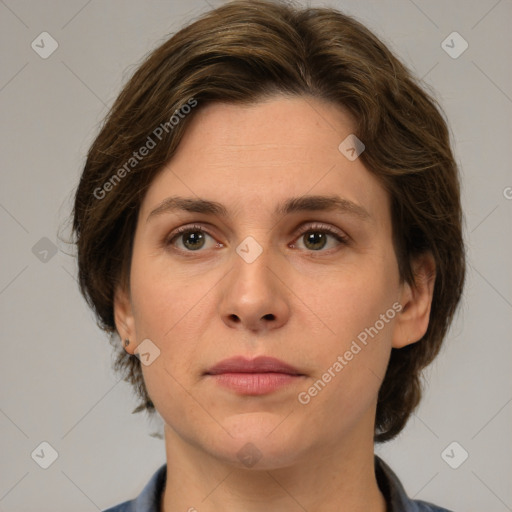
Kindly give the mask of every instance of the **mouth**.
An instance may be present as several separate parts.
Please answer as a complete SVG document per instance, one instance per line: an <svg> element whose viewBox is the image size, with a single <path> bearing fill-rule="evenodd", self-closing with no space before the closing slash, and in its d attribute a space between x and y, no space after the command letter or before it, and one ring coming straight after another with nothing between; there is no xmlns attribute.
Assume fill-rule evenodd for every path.
<svg viewBox="0 0 512 512"><path fill-rule="evenodd" d="M205 372L205 376L211 379L217 384L222 386L242 395L261 395L268 394L295 383L305 377L305 375L292 366L282 361L271 357L261 356L250 360L243 357L235 357L224 360L215 365Z"/></svg>

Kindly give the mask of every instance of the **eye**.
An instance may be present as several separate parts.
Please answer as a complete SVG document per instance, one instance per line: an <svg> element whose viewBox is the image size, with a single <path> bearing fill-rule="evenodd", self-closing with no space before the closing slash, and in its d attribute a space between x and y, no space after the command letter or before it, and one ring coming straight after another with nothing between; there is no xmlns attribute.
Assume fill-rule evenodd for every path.
<svg viewBox="0 0 512 512"><path fill-rule="evenodd" d="M348 238L340 232L328 226L320 225L310 225L303 228L299 236L294 243L289 246L293 248L297 247L300 249L304 248L309 251L318 252L324 250L333 249L340 245L344 245L348 243ZM179 251L186 252L194 252L215 247L223 247L223 244L216 242L214 238L205 230L203 226L195 225L190 226L183 226L173 231L164 244L175 246ZM208 247L208 239L210 239L210 244Z"/></svg>
<svg viewBox="0 0 512 512"><path fill-rule="evenodd" d="M319 225L310 225L303 229L296 241L290 247L295 247L298 241L303 242L304 247L308 250L317 252L327 248L327 250L335 248L340 245L344 245L348 243L348 238L336 230L327 226ZM329 239L332 241L329 247Z"/></svg>
<svg viewBox="0 0 512 512"><path fill-rule="evenodd" d="M215 242L212 236L200 226L184 226L177 229L171 234L166 243L166 245L173 245L182 251L187 252L198 251L207 246L207 239L209 238L214 242L213 246L222 246L222 244Z"/></svg>

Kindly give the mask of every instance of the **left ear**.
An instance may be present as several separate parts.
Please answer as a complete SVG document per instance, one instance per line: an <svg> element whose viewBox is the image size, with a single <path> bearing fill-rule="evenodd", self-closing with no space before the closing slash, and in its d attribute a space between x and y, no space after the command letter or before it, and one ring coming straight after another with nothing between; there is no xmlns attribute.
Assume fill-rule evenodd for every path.
<svg viewBox="0 0 512 512"><path fill-rule="evenodd" d="M392 343L393 348L401 348L418 341L423 337L427 330L429 321L436 274L435 260L430 252L426 252L414 258L412 265L414 283L410 283L404 282L401 294L400 303L403 309L398 313Z"/></svg>

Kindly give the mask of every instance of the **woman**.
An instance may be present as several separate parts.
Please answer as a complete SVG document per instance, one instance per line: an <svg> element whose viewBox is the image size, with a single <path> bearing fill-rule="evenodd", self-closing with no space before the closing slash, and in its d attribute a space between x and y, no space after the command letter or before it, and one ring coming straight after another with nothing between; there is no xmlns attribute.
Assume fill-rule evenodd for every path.
<svg viewBox="0 0 512 512"><path fill-rule="evenodd" d="M440 507L409 499L393 471L373 453L375 443L395 438L420 400L419 373L437 354L461 296L465 269L458 176L445 123L435 102L418 86L409 72L371 32L354 20L331 9L299 9L267 1L235 1L212 11L176 34L150 55L122 91L91 148L76 195L74 218L81 288L104 329L118 340L117 366L142 401L139 410L158 411L164 421L167 464L159 468L140 496L108 511L359 511L443 511Z"/></svg>

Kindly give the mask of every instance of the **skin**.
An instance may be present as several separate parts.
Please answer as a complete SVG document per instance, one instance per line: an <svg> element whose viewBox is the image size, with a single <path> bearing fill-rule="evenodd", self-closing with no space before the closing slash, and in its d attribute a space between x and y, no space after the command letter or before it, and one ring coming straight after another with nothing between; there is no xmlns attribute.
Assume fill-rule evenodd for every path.
<svg viewBox="0 0 512 512"><path fill-rule="evenodd" d="M149 366L141 365L148 392L164 422L168 475L161 510L167 512L190 510L206 511L385 511L385 502L376 482L373 465L373 437L377 395L393 347L399 348L419 340L427 329L433 290L434 263L428 254L413 262L418 281L414 286L401 282L393 246L389 195L359 159L350 162L337 147L354 130L351 117L339 107L314 98L276 96L248 106L220 103L203 106L189 125L176 154L150 185L141 207L135 235L129 288L118 288L115 300L116 325L121 338L132 340L126 350L132 354L140 342L148 338L161 352ZM240 395L215 383L203 373L221 360L239 355L251 358L261 355L276 357L299 369L304 376L288 386L262 396ZM308 390L349 348L359 333L371 326L397 302L403 307L306 406L298 402L298 394ZM366 209L368 218L332 211L302 211L275 216L274 207L286 199L307 195L340 196ZM169 196L198 197L224 204L229 216L174 211L149 215ZM194 251L190 235L182 235L168 243L177 227L198 224L207 231L202 248ZM262 253L250 264L235 251L248 235L262 247ZM345 244L328 234L323 245L310 237L318 233L319 228L331 227L349 240ZM249 442L256 448L256 463L248 468L237 455Z"/></svg>

